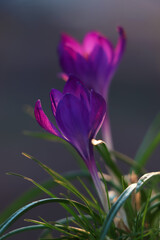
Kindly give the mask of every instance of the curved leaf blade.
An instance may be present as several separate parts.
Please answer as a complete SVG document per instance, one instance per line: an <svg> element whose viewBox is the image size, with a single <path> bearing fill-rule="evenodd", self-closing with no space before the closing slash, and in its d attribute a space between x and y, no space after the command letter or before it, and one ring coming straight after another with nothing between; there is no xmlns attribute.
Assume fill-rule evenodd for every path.
<svg viewBox="0 0 160 240"><path fill-rule="evenodd" d="M42 193L42 191L36 187L33 187L27 191L18 198L8 207L0 214L0 224L4 221L12 214L16 211L23 206L36 199L36 197L40 196ZM83 177L91 179L89 172L86 170L80 170L76 171L72 171L61 175L64 177L68 180L72 180L78 177ZM53 188L58 184L52 181L54 180L50 179L52 180L47 180L42 183L41 185L46 188L49 189Z"/></svg>
<svg viewBox="0 0 160 240"><path fill-rule="evenodd" d="M160 114L158 114L148 130L145 136L143 141L138 150L135 157L135 161L138 163L139 167L138 168L135 166L131 169L137 172L135 173L139 173L139 168L140 167L143 168L147 162L148 159L156 148L160 143Z"/></svg>
<svg viewBox="0 0 160 240"><path fill-rule="evenodd" d="M104 160L106 164L115 175L121 182L122 179L122 174L115 163L112 159L110 153L107 148L106 144L102 140L98 140L92 139L92 143L95 147L101 156Z"/></svg>
<svg viewBox="0 0 160 240"><path fill-rule="evenodd" d="M137 183L136 192L137 192L146 184L150 181L154 181L157 180L158 177L160 180L160 171L157 172L153 172L145 174L139 179Z"/></svg>
<svg viewBox="0 0 160 240"><path fill-rule="evenodd" d="M0 237L0 240L3 240L7 238L16 234L18 234L22 232L27 231L27 232L29 231L41 229L46 229L47 227L43 225L32 225L28 226L15 229L7 233Z"/></svg>
<svg viewBox="0 0 160 240"><path fill-rule="evenodd" d="M119 210L135 189L137 185L137 183L135 183L130 185L123 191L123 192L119 197L117 201L114 203L109 212L106 218L102 227L101 236L100 235L100 240L104 240L106 235L107 235L109 229L111 225L112 221L116 215Z"/></svg>
<svg viewBox="0 0 160 240"><path fill-rule="evenodd" d="M41 205L53 202L57 202L61 204L66 204L72 206L73 206L73 204L78 208L79 208L86 213L90 215L90 210L84 205L73 200L60 198L46 198L48 199L43 199L36 201L33 202L23 207L18 210L13 214L2 224L1 223L0 230L0 235L2 235L7 228L21 216L26 212L33 208L38 206ZM97 215L96 213L93 214Z"/></svg>

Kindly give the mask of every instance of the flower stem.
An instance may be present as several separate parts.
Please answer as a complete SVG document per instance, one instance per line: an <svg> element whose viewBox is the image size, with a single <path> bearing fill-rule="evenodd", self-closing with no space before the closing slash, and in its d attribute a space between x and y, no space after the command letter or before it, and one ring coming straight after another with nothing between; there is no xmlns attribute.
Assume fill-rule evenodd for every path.
<svg viewBox="0 0 160 240"><path fill-rule="evenodd" d="M92 161L92 162L89 167L88 167L96 189L101 202L103 207L106 213L107 211L108 213L109 208L108 205L108 201L106 192L105 187L103 183L99 178L97 169L94 158Z"/></svg>

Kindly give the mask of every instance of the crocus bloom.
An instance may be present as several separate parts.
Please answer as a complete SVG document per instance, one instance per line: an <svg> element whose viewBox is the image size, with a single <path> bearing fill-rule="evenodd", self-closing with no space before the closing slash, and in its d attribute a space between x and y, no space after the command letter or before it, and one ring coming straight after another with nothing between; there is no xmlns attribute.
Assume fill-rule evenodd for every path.
<svg viewBox="0 0 160 240"><path fill-rule="evenodd" d="M67 80L69 74L73 74L81 79L85 86L89 88L89 89L93 89L100 94L106 99L108 96L108 91L110 82L124 53L126 42L125 33L122 27L118 27L119 38L116 47L114 48L111 42L105 37L101 34L97 32L89 32L84 38L83 42L81 44L73 38L66 34L62 34L60 42L58 48L60 63L63 72L61 75L64 80ZM108 145L113 145L112 144L110 129L109 119L106 119L103 130L104 140L108 142ZM112 149L112 146L108 147Z"/></svg>
<svg viewBox="0 0 160 240"><path fill-rule="evenodd" d="M102 123L106 113L106 105L105 101L101 95L92 90L89 90L83 86L83 84L75 77L71 76L65 85L64 89L62 93L55 89L52 89L50 93L51 105L52 111L56 121L57 127L52 124L43 111L40 100L37 101L35 107L35 117L40 126L50 133L55 135L65 140L71 144L75 148L82 158L87 166L91 174L94 183L103 206L106 211L108 210L107 203L106 193L100 180L98 176L97 170L93 153L93 146L91 141L96 135Z"/></svg>
<svg viewBox="0 0 160 240"><path fill-rule="evenodd" d="M93 89L100 94L105 98L108 91L108 87L111 79L123 55L126 43L125 33L122 27L118 27L119 37L118 42L115 48L113 46L111 42L105 37L101 34L97 32L90 32L85 36L82 44L81 44L73 38L66 34L62 34L59 46L58 45L58 50L60 62L63 72L61 76L67 81L69 74L73 74L79 78L80 78L84 85L91 89Z"/></svg>

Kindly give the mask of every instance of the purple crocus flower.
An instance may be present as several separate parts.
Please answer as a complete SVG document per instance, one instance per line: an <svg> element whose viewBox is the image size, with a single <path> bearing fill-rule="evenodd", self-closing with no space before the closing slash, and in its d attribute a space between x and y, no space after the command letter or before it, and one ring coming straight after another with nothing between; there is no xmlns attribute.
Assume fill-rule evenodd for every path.
<svg viewBox="0 0 160 240"><path fill-rule="evenodd" d="M71 144L75 148L82 158L87 166L91 174L94 183L103 206L106 211L108 210L107 202L106 193L100 180L98 174L95 162L93 151L93 146L91 141L96 135L104 119L106 112L106 105L105 101L102 96L97 93L93 90L89 90L83 86L83 84L75 77L71 76L65 85L63 93L53 88L50 93L51 105L52 111L56 121L57 127L52 124L43 111L40 100L37 101L35 107L35 117L40 126L50 133L55 135L65 140Z"/></svg>
<svg viewBox="0 0 160 240"><path fill-rule="evenodd" d="M62 68L63 72L61 76L67 81L69 74L73 74L81 79L85 86L91 89L93 89L100 94L105 98L108 91L109 84L112 77L121 59L125 49L126 41L125 33L122 27L118 27L119 37L118 42L115 48L113 46L111 42L105 37L101 34L97 32L90 32L85 36L82 44L81 44L73 38L66 34L62 34L58 49L60 64Z"/></svg>
<svg viewBox="0 0 160 240"><path fill-rule="evenodd" d="M125 48L126 44L126 40L125 33L122 27L118 27L119 38L116 47L114 48L111 42L105 37L101 34L97 32L89 32L84 38L82 44L81 44L73 38L66 34L62 34L58 49L60 64L62 68L63 72L60 76L65 80L67 80L69 74L73 74L81 79L85 86L89 88L89 89L93 89L100 94L106 99L106 96L108 99L108 91L111 80L123 55ZM103 125L103 137L107 144L109 149L112 149L112 140L111 136L109 119L108 117Z"/></svg>

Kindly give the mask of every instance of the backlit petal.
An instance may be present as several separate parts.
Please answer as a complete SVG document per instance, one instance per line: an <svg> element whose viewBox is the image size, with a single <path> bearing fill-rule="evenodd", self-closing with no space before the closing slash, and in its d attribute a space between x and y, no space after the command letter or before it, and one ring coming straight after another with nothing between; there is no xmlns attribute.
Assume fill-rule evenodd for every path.
<svg viewBox="0 0 160 240"><path fill-rule="evenodd" d="M103 122L106 112L106 103L102 96L99 94L93 91L91 91L90 104L90 130L91 128L90 134L90 138L94 138L97 133L99 130Z"/></svg>
<svg viewBox="0 0 160 240"><path fill-rule="evenodd" d="M56 116L56 120L59 127L59 128L63 134L70 142L80 153L84 160L85 159L89 159L89 153L88 144L89 140L88 138L89 130L89 126L88 115L89 113L86 107L79 99L74 96L70 94L66 94L59 103L57 109Z"/></svg>
<svg viewBox="0 0 160 240"><path fill-rule="evenodd" d="M89 98L89 94L88 90L84 87L83 83L76 77L72 75L70 75L69 78L64 87L63 94L69 93L75 96L80 99L83 98L84 100L84 101L88 102Z"/></svg>
<svg viewBox="0 0 160 240"><path fill-rule="evenodd" d="M76 56L77 56L76 50L75 52L72 48L71 48L64 45L60 45L58 49L59 54L60 64L63 70L66 74L73 74L71 73L75 74L76 70L75 62L77 58Z"/></svg>
<svg viewBox="0 0 160 240"><path fill-rule="evenodd" d="M82 48L79 42L72 37L67 34L62 34L61 37L60 44L64 45L71 48L75 51L81 54L82 52Z"/></svg>
<svg viewBox="0 0 160 240"><path fill-rule="evenodd" d="M34 109L35 117L40 126L50 133L51 133L57 136L62 137L62 135L60 133L55 127L49 120L47 116L45 114L42 108L40 100L38 100L35 105L35 111Z"/></svg>
<svg viewBox="0 0 160 240"><path fill-rule="evenodd" d="M118 64L122 57L124 53L126 46L126 35L124 29L122 27L118 27L117 29L119 34L119 37L118 42L115 49L114 56L114 63L115 65Z"/></svg>
<svg viewBox="0 0 160 240"><path fill-rule="evenodd" d="M56 116L56 109L59 102L63 96L63 94L59 91L56 89L52 89L50 93L51 105L52 111L54 116Z"/></svg>
<svg viewBox="0 0 160 240"><path fill-rule="evenodd" d="M96 46L101 46L103 49L105 53L106 54L109 61L109 62L112 61L113 55L113 50L114 50L112 45L110 41L105 37L101 34L97 32L91 32L87 34L84 39L83 43L84 51L88 54L86 55L90 55L92 51L93 51Z"/></svg>

